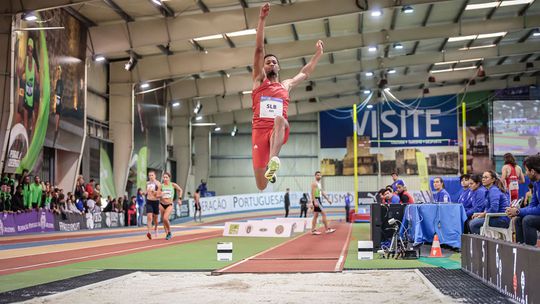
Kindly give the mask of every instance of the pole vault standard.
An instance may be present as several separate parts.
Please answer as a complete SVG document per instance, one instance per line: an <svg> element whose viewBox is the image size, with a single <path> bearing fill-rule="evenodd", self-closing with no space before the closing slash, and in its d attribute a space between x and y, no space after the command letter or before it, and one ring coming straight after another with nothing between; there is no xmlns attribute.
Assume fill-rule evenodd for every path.
<svg viewBox="0 0 540 304"><path fill-rule="evenodd" d="M466 103L462 101L462 129L463 159L463 174L467 174L467 148L466 129Z"/></svg>
<svg viewBox="0 0 540 304"><path fill-rule="evenodd" d="M355 209L355 214L359 213L358 212L358 172L357 161L358 163L357 155L358 151L357 150L358 146L357 141L357 108L355 103L353 106L353 134L354 156L354 187Z"/></svg>

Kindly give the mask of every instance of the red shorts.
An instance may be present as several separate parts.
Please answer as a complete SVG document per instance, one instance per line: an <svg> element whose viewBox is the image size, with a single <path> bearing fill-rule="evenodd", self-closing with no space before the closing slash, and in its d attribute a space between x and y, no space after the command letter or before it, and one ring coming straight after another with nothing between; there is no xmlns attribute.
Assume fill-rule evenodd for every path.
<svg viewBox="0 0 540 304"><path fill-rule="evenodd" d="M273 130L274 129L252 129L252 152L253 168L266 168L269 160L270 150L270 140ZM288 141L290 128L286 128L284 138L283 145Z"/></svg>

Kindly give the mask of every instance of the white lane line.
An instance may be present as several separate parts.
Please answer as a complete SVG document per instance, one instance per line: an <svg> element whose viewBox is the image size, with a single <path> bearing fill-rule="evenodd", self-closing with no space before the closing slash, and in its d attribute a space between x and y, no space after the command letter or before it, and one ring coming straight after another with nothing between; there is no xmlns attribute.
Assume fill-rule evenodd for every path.
<svg viewBox="0 0 540 304"><path fill-rule="evenodd" d="M349 228L348 235L346 240L342 248L339 259L338 260L335 267L335 271L337 272L341 270L341 266L343 262L344 264L345 255L348 249L351 235L352 233L352 224L348 224Z"/></svg>
<svg viewBox="0 0 540 304"><path fill-rule="evenodd" d="M266 253L281 246L285 245L307 234L308 233L303 233L285 242L272 247L259 253L247 258L232 264L226 267L219 270L212 272L215 273L221 273L231 268L242 264L248 261Z"/></svg>

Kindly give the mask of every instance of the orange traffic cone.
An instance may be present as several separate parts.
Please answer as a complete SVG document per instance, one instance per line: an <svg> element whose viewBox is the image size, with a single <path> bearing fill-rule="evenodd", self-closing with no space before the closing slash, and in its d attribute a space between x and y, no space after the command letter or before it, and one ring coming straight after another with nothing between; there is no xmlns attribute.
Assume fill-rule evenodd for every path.
<svg viewBox="0 0 540 304"><path fill-rule="evenodd" d="M436 233L433 240L432 246L429 257L432 258L438 258L443 257L438 236Z"/></svg>

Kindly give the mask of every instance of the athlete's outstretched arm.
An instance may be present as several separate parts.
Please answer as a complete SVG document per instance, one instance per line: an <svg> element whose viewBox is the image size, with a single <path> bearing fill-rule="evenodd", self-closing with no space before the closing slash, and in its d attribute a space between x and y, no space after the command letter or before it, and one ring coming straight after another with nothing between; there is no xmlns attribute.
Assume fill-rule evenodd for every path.
<svg viewBox="0 0 540 304"><path fill-rule="evenodd" d="M324 44L320 39L316 44L316 51L309 62L305 65L297 75L291 79L284 80L283 85L289 90L290 90L301 82L309 78L311 74L314 70L320 58L324 52Z"/></svg>
<svg viewBox="0 0 540 304"><path fill-rule="evenodd" d="M253 72L252 76L254 81L254 87L258 86L258 82L262 81L264 77L264 73L263 69L264 65L264 57L265 53L264 48L264 30L266 18L269 14L270 6L268 2L261 7L260 12L259 19L256 31L256 43L254 57Z"/></svg>

